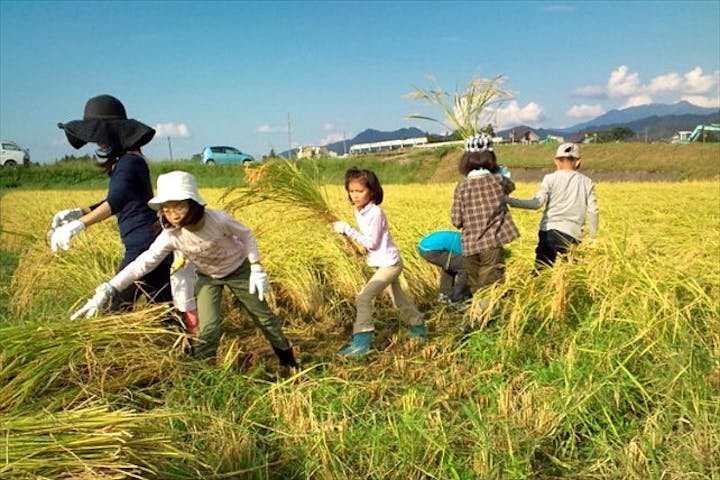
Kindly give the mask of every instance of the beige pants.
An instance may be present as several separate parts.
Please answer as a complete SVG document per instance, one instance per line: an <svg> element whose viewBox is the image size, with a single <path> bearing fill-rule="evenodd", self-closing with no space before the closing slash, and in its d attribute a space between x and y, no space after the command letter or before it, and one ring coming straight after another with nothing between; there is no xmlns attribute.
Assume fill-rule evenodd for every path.
<svg viewBox="0 0 720 480"><path fill-rule="evenodd" d="M399 310L401 317L408 326L424 325L423 317L411 299L402 289L399 278L403 270L403 264L400 260L396 265L378 268L371 278L356 297L356 318L353 328L353 334L374 331L374 326L371 313L371 304L373 299L380 296L384 290L388 292L394 306Z"/></svg>

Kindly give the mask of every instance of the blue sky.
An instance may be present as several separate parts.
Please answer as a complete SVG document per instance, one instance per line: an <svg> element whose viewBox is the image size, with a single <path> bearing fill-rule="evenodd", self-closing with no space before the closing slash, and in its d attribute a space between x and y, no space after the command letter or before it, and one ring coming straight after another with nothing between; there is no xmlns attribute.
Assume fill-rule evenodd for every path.
<svg viewBox="0 0 720 480"><path fill-rule="evenodd" d="M438 117L439 113L419 102L403 98L414 87L430 87L426 74L434 75L437 85L452 92L475 78L506 77L503 87L514 92L513 98L496 107L493 116L496 130L523 124L539 127L565 127L588 120L610 110L648 103L674 103L683 99L705 107L719 107L720 1L702 1L464 2L442 1L293 2L191 1L0 1L0 136L29 148L34 162L50 163L62 155L92 153L91 146L75 152L55 124L81 118L86 99L106 92L123 101L129 116L159 129L155 139L143 150L151 160L169 159L169 142L175 158L188 158L208 144L230 144L257 156L287 149L289 144L322 144L352 137L366 128L389 130L412 126L436 133L446 130L439 124L405 119L412 112Z"/></svg>

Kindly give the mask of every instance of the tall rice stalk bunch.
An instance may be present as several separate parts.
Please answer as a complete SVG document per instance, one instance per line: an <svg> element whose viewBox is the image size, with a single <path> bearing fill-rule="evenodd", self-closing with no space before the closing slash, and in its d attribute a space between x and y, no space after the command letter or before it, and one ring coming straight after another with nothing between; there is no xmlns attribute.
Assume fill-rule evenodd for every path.
<svg viewBox="0 0 720 480"><path fill-rule="evenodd" d="M308 218L316 218L330 224L339 219L329 205L318 176L318 172L314 164L309 164L308 168L302 169L298 162L279 160L273 160L265 163L257 169L249 170L246 177L248 188L232 187L220 198L230 211L237 211L249 206L262 203L281 212L285 220ZM359 250L355 244L343 236L347 250L355 255L359 255Z"/></svg>
<svg viewBox="0 0 720 480"><path fill-rule="evenodd" d="M82 233L73 240L70 250L53 253L44 240L38 240L23 254L11 279L12 299L12 310L17 319L26 319L32 321L34 317L41 317L46 310L68 309L79 300L91 294L96 286L112 277L121 259L123 250L116 231L116 227L108 222L93 226L91 231Z"/></svg>
<svg viewBox="0 0 720 480"><path fill-rule="evenodd" d="M64 479L91 478L96 479L157 478L165 473L165 467L171 463L196 460L193 456L175 448L161 423L172 416L168 411L156 410L149 413L136 413L127 409L111 409L104 405L93 403L71 409L55 412L10 412L0 416L0 427L2 431L2 461L0 465L0 478L41 478Z"/></svg>
<svg viewBox="0 0 720 480"><path fill-rule="evenodd" d="M451 95L437 86L436 79L431 75L425 76L432 84L426 89L414 87L415 91L406 94L405 98L412 100L421 100L440 110L445 120L441 120L416 113L405 116L409 119L421 119L435 122L456 131L463 139L478 133L480 120L485 120L484 116L489 117L488 112L490 106L512 95L511 91L501 89L500 85L504 82L505 78L502 74L492 78L477 78L470 81L463 91L456 91Z"/></svg>
<svg viewBox="0 0 720 480"><path fill-rule="evenodd" d="M122 393L131 388L142 389L171 374L178 366L177 357L182 349L183 333L170 331L159 322L168 316L167 306L154 306L141 311L71 322L64 318L54 320L0 328L0 336L3 340L3 348L0 354L0 412L6 412L24 405L40 404L50 408L60 408L80 402L89 397L105 398Z"/></svg>
<svg viewBox="0 0 720 480"><path fill-rule="evenodd" d="M295 214L300 211L311 217L317 217L329 223L337 221L337 217L329 206L322 190L317 171L314 167L302 169L297 161L272 160L266 162L258 168L248 170L246 175L247 187L230 187L221 198L228 210L235 211L258 203L270 201L281 208L287 213Z"/></svg>

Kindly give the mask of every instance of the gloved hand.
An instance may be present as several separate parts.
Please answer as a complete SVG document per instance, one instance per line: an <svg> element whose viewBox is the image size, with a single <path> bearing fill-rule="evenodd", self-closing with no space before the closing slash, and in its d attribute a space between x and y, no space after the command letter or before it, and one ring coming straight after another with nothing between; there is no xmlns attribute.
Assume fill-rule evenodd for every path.
<svg viewBox="0 0 720 480"><path fill-rule="evenodd" d="M52 233L51 240L51 248L53 252L57 252L59 247L64 250L68 250L70 245L70 240L81 231L85 228L85 224L77 219L60 226Z"/></svg>
<svg viewBox="0 0 720 480"><path fill-rule="evenodd" d="M503 176L509 179L511 178L511 174L509 170L506 166L502 165L501 164L498 168L498 173L499 173Z"/></svg>
<svg viewBox="0 0 720 480"><path fill-rule="evenodd" d="M348 235L351 229L351 226L346 222L341 221L337 221L333 223L333 229L336 233Z"/></svg>
<svg viewBox="0 0 720 480"><path fill-rule="evenodd" d="M82 316L86 318L90 318L96 315L98 311L104 309L110 302L115 293L115 290L109 283L105 282L97 287L95 295L81 308L71 315L70 320L73 321Z"/></svg>
<svg viewBox="0 0 720 480"><path fill-rule="evenodd" d="M257 292L259 300L263 301L265 292L268 290L269 283L267 274L263 270L262 266L259 264L253 264L251 267L251 271L249 279L249 293L254 294Z"/></svg>
<svg viewBox="0 0 720 480"><path fill-rule="evenodd" d="M62 210L55 214L52 221L50 225L51 229L56 229L62 225L74 220L78 220L79 218L83 216L83 211L79 208L74 208L72 209L68 209Z"/></svg>

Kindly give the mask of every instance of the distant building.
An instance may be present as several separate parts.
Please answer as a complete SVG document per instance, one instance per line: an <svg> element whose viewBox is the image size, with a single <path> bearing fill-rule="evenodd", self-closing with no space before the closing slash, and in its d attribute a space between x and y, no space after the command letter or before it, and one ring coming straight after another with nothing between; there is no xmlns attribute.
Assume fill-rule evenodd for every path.
<svg viewBox="0 0 720 480"><path fill-rule="evenodd" d="M427 144L428 141L426 137L418 137L414 138L411 138L395 140L390 140L377 142L357 144L352 145L348 151L352 154L367 153L377 151L391 150L405 148L410 148L421 145Z"/></svg>
<svg viewBox="0 0 720 480"><path fill-rule="evenodd" d="M522 127L513 130L509 132L508 137L509 143L530 144L535 144L539 143L542 139L531 129L526 127Z"/></svg>
<svg viewBox="0 0 720 480"><path fill-rule="evenodd" d="M298 159L318 157L321 156L328 156L328 150L326 146L321 146L303 145L298 147L297 152L297 157Z"/></svg>

